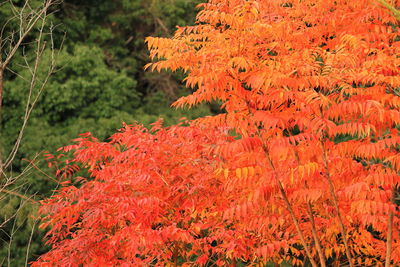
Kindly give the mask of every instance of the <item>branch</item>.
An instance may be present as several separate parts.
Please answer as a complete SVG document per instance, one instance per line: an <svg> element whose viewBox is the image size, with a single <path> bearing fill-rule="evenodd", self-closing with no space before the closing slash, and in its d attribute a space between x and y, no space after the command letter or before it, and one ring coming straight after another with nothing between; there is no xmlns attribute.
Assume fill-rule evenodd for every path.
<svg viewBox="0 0 400 267"><path fill-rule="evenodd" d="M400 21L400 11L396 9L393 5L389 4L386 0L375 0L385 7L391 11L396 18L396 19Z"/></svg>
<svg viewBox="0 0 400 267"><path fill-rule="evenodd" d="M326 259L324 254L322 250L322 246L320 240L318 236L316 227L315 223L314 214L313 214L311 202L307 200L307 211L310 218L311 226L312 233L316 248L320 261L321 267L326 267ZM294 153L298 166L300 166L300 159L299 154L297 149L295 147L294 152ZM309 188L307 182L305 182L305 186L308 190Z"/></svg>
<svg viewBox="0 0 400 267"><path fill-rule="evenodd" d="M5 69L8 65L22 43L25 38L31 31L36 24L42 16L42 15L46 14L49 7L53 4L53 0L48 0L44 5L42 9L37 13L36 13L34 17L28 21L28 25L25 30L22 30L22 22L21 20L20 29L20 35L17 42L16 43L8 54L5 60L0 64L0 68L1 68ZM20 15L20 19L22 19L22 16L23 12L21 12ZM26 6L27 1L26 1L23 8L23 10Z"/></svg>
<svg viewBox="0 0 400 267"><path fill-rule="evenodd" d="M309 258L310 262L313 267L317 267L318 266L311 254L311 251L306 241L302 231L300 227L299 222L294 212L291 204L288 199L286 192L282 184L277 175L276 169L270 157L269 151L266 145L262 144L262 148L268 160L268 162L271 168L274 172L274 177L277 182L279 189L280 192L283 198L287 208L289 212L296 229L306 253L307 257ZM249 114L253 115L252 111L251 110L249 101L245 100ZM262 137L260 132L258 128L256 128L256 132L261 141Z"/></svg>
<svg viewBox="0 0 400 267"><path fill-rule="evenodd" d="M9 167L13 161L18 151L24 132L33 109L38 101L45 88L52 73L54 73L56 67L55 56L55 49L53 40L52 35L53 27L50 28L51 46L51 59L50 66L48 70L47 74L38 91L38 92L33 100L31 100L33 96L33 91L36 86L38 80L37 75L41 58L45 49L46 43L42 43L42 39L45 22L46 17L43 19L41 27L39 31L39 36L37 40L37 44L36 57L33 69L28 66L31 73L31 80L29 88L28 100L25 109L25 113L20 131L15 143L7 159L4 164L3 168L5 169Z"/></svg>
<svg viewBox="0 0 400 267"><path fill-rule="evenodd" d="M12 195L17 196L23 199L30 201L35 204L38 203L38 202L29 197L25 197L27 196L21 194L14 191L9 190L2 188L4 189L0 189L0 193L2 192Z"/></svg>
<svg viewBox="0 0 400 267"><path fill-rule="evenodd" d="M320 145L321 143L322 153L323 151L322 156L325 169L325 176L328 182L329 186L329 191L334 203L336 214L338 219L341 232L345 248L346 255L348 259L350 267L354 267L354 263L353 262L352 257L348 243L347 236L347 231L343 221L343 219L339 208L338 199L336 195L334 186L331 178L330 175L329 167L327 157L327 152L325 148L324 144L321 139Z"/></svg>
<svg viewBox="0 0 400 267"><path fill-rule="evenodd" d="M283 198L291 217L296 229L306 253L307 257L309 258L310 262L313 267L317 267L318 266L311 254L311 251L306 241L302 231L300 227L299 222L294 212L291 204L288 199L286 192L281 182L278 178L277 176L275 167L270 157L268 149L264 144L262 147L267 157L270 166L274 172L274 176L279 188L281 194Z"/></svg>
<svg viewBox="0 0 400 267"><path fill-rule="evenodd" d="M385 267L390 267L391 259L392 248L393 236L393 224L394 214L392 210L390 210L389 213L388 224L388 228L386 244L386 250L385 263ZM392 189L392 195L391 202L394 202L395 195L395 191L396 190Z"/></svg>

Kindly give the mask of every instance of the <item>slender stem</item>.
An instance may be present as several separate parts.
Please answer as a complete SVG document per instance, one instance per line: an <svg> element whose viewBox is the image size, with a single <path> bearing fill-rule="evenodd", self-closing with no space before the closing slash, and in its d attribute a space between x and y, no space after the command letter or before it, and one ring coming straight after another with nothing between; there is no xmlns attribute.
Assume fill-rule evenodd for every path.
<svg viewBox="0 0 400 267"><path fill-rule="evenodd" d="M325 148L324 144L321 140L322 155L325 169L325 176L328 182L329 186L329 191L333 201L336 213L338 219L341 232L343 240L345 247L346 256L347 256L349 262L349 266L352 267L354 266L353 262L352 257L348 243L347 236L347 231L343 221L343 219L339 208L338 199L336 195L334 186L331 178L330 175L329 167L327 157L327 152Z"/></svg>
<svg viewBox="0 0 400 267"><path fill-rule="evenodd" d="M326 267L326 260L324 254L322 250L322 246L320 242L320 240L318 236L315 223L314 216L312 209L312 206L310 202L311 201L307 201L307 212L310 218L312 234L315 243L321 266L322 267ZM294 154L298 165L300 165L300 159L299 154L297 149L295 147L294 152ZM310 189L306 181L305 186L308 189Z"/></svg>
<svg viewBox="0 0 400 267"><path fill-rule="evenodd" d="M386 246L386 252L385 263L385 267L390 267L391 259L392 248L393 236L393 222L394 214L392 210L390 210L389 213L388 224L388 228ZM395 201L394 200L394 189L392 192L392 197L391 202Z"/></svg>
<svg viewBox="0 0 400 267"><path fill-rule="evenodd" d="M3 63L2 65L0 61L0 112L1 114L3 98L4 82L4 72Z"/></svg>
<svg viewBox="0 0 400 267"><path fill-rule="evenodd" d="M32 243L33 235L34 234L36 225L38 221L38 219L36 219L33 224L29 239L26 253L25 262L25 267L29 266L28 265L28 261L30 252L30 248Z"/></svg>
<svg viewBox="0 0 400 267"><path fill-rule="evenodd" d="M3 66L1 62L1 53L0 55L0 135L2 134L1 132L3 132L1 127L2 123L2 104L3 100L4 82L4 70ZM0 180L2 179L3 175L3 159L2 146L0 143ZM1 137L0 139L1 141Z"/></svg>
<svg viewBox="0 0 400 267"><path fill-rule="evenodd" d="M59 183L59 181L55 179L46 173L42 170L35 164L33 160L26 159L22 159L22 161L26 161L34 168L44 175L45 175L45 177L54 182Z"/></svg>
<svg viewBox="0 0 400 267"><path fill-rule="evenodd" d="M178 265L178 245L175 245L174 251L173 252L173 256L174 266L177 267Z"/></svg>
<svg viewBox="0 0 400 267"><path fill-rule="evenodd" d="M322 248L319 237L318 236L316 230L315 222L311 204L308 200L307 202L307 211L310 218L312 234L315 242L317 251L319 256L321 267L326 267L326 260L322 250Z"/></svg>
<svg viewBox="0 0 400 267"><path fill-rule="evenodd" d="M37 203L39 203L31 198L25 196L19 193L9 190L2 188L1 190L0 188L0 193L2 192L12 195L17 196L21 198L29 201L36 204Z"/></svg>
<svg viewBox="0 0 400 267"><path fill-rule="evenodd" d="M399 19L400 21L400 11L396 9L393 5L389 3L385 0L375 0L391 11L398 21Z"/></svg>
<svg viewBox="0 0 400 267"><path fill-rule="evenodd" d="M263 149L267 157L270 166L274 171L274 176L276 180L281 194L283 198L291 217L296 229L306 253L307 257L309 258L310 262L313 267L317 267L318 266L311 254L311 251L307 243L300 227L299 222L294 212L291 204L288 199L287 195L280 180L278 178L276 174L276 170L274 165L270 157L268 149L263 144Z"/></svg>
<svg viewBox="0 0 400 267"><path fill-rule="evenodd" d="M20 34L19 38L8 54L3 63L3 67L6 68L17 51L20 47L23 41L26 37L31 31L36 24L42 17L47 11L52 4L52 0L48 0L50 1L45 2L43 7L38 13L34 14L35 16L34 18L29 21L27 26L23 31L22 24L21 22L20 29ZM22 18L22 14L21 12L21 16Z"/></svg>
<svg viewBox="0 0 400 267"><path fill-rule="evenodd" d="M266 145L262 144L262 148L264 152L267 157L269 164L271 168L274 172L274 177L277 182L279 189L294 224L297 232L300 238L302 244L305 250L306 254L309 259L311 264L313 267L317 267L318 266L311 254L311 251L306 241L302 231L300 227L299 222L293 210L291 203L290 203L285 190L282 184L277 175L276 169L270 157L269 151ZM247 106L249 114L254 115L252 111L251 110L249 101L245 99ZM256 132L261 141L262 137L260 132L258 128L256 126Z"/></svg>

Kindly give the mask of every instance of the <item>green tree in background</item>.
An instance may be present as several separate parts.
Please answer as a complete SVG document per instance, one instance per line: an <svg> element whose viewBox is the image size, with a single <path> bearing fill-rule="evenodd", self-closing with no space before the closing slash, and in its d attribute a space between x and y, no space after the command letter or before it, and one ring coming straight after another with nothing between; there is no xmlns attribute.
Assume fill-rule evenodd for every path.
<svg viewBox="0 0 400 267"><path fill-rule="evenodd" d="M182 117L193 118L210 114L210 106L202 106L187 113L181 110L175 111L169 108L170 103L185 92L174 74L166 73L161 75L144 72L143 67L148 61L148 54L144 42L145 36L169 36L177 25L192 24L195 16L195 7L199 0L91 0L84 1L72 0L64 0L59 6L53 7L48 26L53 25L52 39L56 47L63 47L57 58L56 67L32 112L19 148L12 165L12 173L19 177L10 189L17 194L0 193L0 245L0 265L23 266L28 254L28 262L47 249L41 245L42 233L35 228L36 222L33 218L36 208L35 201L46 195L50 195L57 186L56 182L46 177L45 173L51 174L51 170L47 169L41 153L44 149L54 150L66 144L80 133L89 131L101 138L105 139L125 122L130 123L137 120L147 125L160 117L164 118L167 124L172 124ZM26 103L26 91L29 81L21 79L30 75L29 70L23 66L26 60L32 63L34 59L34 51L26 45L16 55L5 74L4 93L1 125L1 147L5 154L11 151L23 116ZM4 25L14 14L10 6L12 2L16 8L22 7L26 1L18 1L0 1L0 26ZM52 50L48 47L43 50L41 65L45 67L52 62ZM11 32L18 27L18 21L11 21L7 26ZM33 32L23 42L27 44L38 36ZM29 0L29 4L33 6L42 4L43 0ZM46 71L38 71L38 76L42 81L46 76ZM21 195L33 199L22 201Z"/></svg>

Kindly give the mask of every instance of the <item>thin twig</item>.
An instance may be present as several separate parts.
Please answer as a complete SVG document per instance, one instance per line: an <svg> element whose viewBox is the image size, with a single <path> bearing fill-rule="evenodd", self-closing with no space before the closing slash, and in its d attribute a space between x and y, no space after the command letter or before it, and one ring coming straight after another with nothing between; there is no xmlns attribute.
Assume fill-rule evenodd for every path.
<svg viewBox="0 0 400 267"><path fill-rule="evenodd" d="M298 220L293 210L293 208L288 198L285 190L282 184L277 175L277 172L275 167L270 156L268 148L265 144L262 144L262 148L267 158L269 164L274 173L274 177L277 183L282 197L288 210L296 229L298 235L306 253L307 257L309 258L310 262L313 267L317 267L318 266L313 257L312 256L311 251L307 243L303 233L300 227L299 221ZM253 114L251 110L249 101L245 100L249 114L253 115ZM262 140L262 137L259 129L256 126L256 133L258 137Z"/></svg>
<svg viewBox="0 0 400 267"><path fill-rule="evenodd" d="M39 203L38 202L34 200L29 197L26 197L26 196L16 192L9 190L2 188L4 189L0 189L0 193L3 192L4 192L10 195L14 195L26 200L31 201L31 202L37 204L35 203Z"/></svg>
<svg viewBox="0 0 400 267"><path fill-rule="evenodd" d="M8 168L14 159L16 155L18 150L26 127L32 111L38 101L44 90L47 84L50 77L54 72L56 68L55 50L54 43L52 36L53 27L51 27L50 35L51 39L51 61L49 69L45 78L40 87L36 96L32 102L30 101L32 93L37 81L36 77L37 73L39 67L40 59L44 50L45 43L41 47L39 43L38 44L36 55L37 61L36 59L33 74L31 81L32 81L30 86L27 104L26 106L26 110L23 122L19 134L15 143L5 163L3 168ZM40 32L43 33L43 28L41 28ZM40 42L41 39L38 39L38 42ZM45 22L43 20L43 27Z"/></svg>
<svg viewBox="0 0 400 267"><path fill-rule="evenodd" d="M345 247L345 252L349 262L349 267L353 267L354 265L352 258L352 257L348 243L347 235L347 231L340 211L339 206L337 195L336 196L334 185L331 178L327 156L327 152L324 145L323 141L321 140L322 155L325 171L325 176L328 182L329 187L329 191L335 208L337 218L338 218L340 229Z"/></svg>
<svg viewBox="0 0 400 267"><path fill-rule="evenodd" d="M326 260L325 256L323 252L321 243L317 233L314 216L311 203L308 199L307 202L307 212L310 218L312 235L315 243L316 248L319 258L321 266L322 267L326 267ZM294 153L298 166L300 166L300 158L297 149L294 149ZM305 186L308 190L309 188L307 182L305 182Z"/></svg>
<svg viewBox="0 0 400 267"><path fill-rule="evenodd" d="M388 224L388 228L386 242L386 248L385 263L385 267L390 267L391 261L392 248L393 236L393 224L394 214L392 210L389 211ZM394 201L395 195L395 191L393 187L392 192L391 203L395 202Z"/></svg>
<svg viewBox="0 0 400 267"><path fill-rule="evenodd" d="M313 267L317 267L318 266L312 256L311 251L308 245L301 229L300 226L299 222L295 214L291 204L288 198L285 190L282 184L277 175L276 170L271 158L270 157L268 148L264 145L262 147L267 158L269 164L271 168L274 172L274 177L277 182L279 189L287 208L294 224L303 246L307 256L309 258L310 262Z"/></svg>
<svg viewBox="0 0 400 267"><path fill-rule="evenodd" d="M44 6L28 24L26 30L22 32L18 40L9 53L4 61L0 66L4 68L7 67L13 57L21 45L26 36L30 33L33 28L42 16L42 15L46 13L48 9L52 4L52 0L50 0L46 2Z"/></svg>
<svg viewBox="0 0 400 267"><path fill-rule="evenodd" d="M386 0L375 0L392 12L394 16L395 16L397 20L400 20L400 11L396 9L393 5L389 4Z"/></svg>
<svg viewBox="0 0 400 267"><path fill-rule="evenodd" d="M57 182L55 183L59 183L59 181L55 179L43 171L38 167L35 164L32 160L26 159L22 159L23 161L27 161L29 164L33 166L33 168L34 168L44 175L49 179L52 181Z"/></svg>
<svg viewBox="0 0 400 267"><path fill-rule="evenodd" d="M29 239L26 253L25 265L26 267L28 266L28 262L30 249L31 243L32 243L33 235L35 229L36 223L37 225L38 218L36 218L33 223L32 228Z"/></svg>

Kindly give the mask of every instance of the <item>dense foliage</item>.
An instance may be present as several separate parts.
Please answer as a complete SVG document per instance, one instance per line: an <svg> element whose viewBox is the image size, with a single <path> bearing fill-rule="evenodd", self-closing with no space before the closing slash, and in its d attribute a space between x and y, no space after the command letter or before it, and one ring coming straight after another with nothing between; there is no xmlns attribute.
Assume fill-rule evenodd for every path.
<svg viewBox="0 0 400 267"><path fill-rule="evenodd" d="M176 106L191 106L215 100L222 101L226 113L197 119L188 126L180 125L165 129L157 126L151 135L140 126L127 126L108 143L100 143L89 135L64 151L74 151L59 171L67 178L62 189L53 197L43 202L44 226L50 226L49 242L54 248L34 264L91 265L127 265L148 263L161 266L165 264L234 265L240 261L247 264L286 260L295 265L330 266L387 266L400 264L400 214L399 210L400 156L399 150L400 96L398 19L380 1L316 0L277 1L273 0L211 0L201 6L196 25L178 28L173 38L147 38L153 62L146 67L155 70L186 71L185 84L197 91L174 102ZM78 168L77 163L91 174L83 178L69 178ZM228 129L235 133L234 139L227 135ZM392 1L396 7L400 1Z"/></svg>
<svg viewBox="0 0 400 267"><path fill-rule="evenodd" d="M59 266L64 266L84 264L86 266L117 266L127 264L141 266L152 263L160 265L179 261L205 263L208 258L200 255L213 251L222 256L229 255L234 243L241 243L244 238L232 235L233 231L225 228L222 219L216 226L215 219L221 216L217 209L219 205L226 205L222 183L213 173L219 164L208 150L210 145L232 138L218 130L176 126L162 129L158 123L149 131L139 125L127 126L112 137L110 142L104 143L87 134L76 140L77 144L63 148L63 151L74 151L73 165L69 164L60 175L84 165L91 177L74 177L75 186L65 183L58 196L42 207L42 212L48 214L42 227L51 226L51 230L48 234L50 242L58 244L41 260ZM225 243L229 240L233 243L229 246Z"/></svg>
<svg viewBox="0 0 400 267"><path fill-rule="evenodd" d="M147 125L162 116L168 125L174 123L182 116L193 118L210 113L210 108L204 105L193 112L170 110L169 105L180 95L184 94L176 77L182 76L169 73L158 75L145 73L142 68L147 61L148 53L145 47L144 37L149 35L168 36L174 31L176 25L191 24L195 16L194 10L197 0L167 0L101 1L95 0L83 1L65 0L53 10L48 26L54 25L53 36L56 48L61 50L57 58L57 70L51 77L32 114L24 135L19 151L11 169L13 176L18 176L31 160L35 159L35 166L47 173L51 173L39 154L44 150L55 151L55 149L66 144L80 133L90 131L101 140L105 140L117 129L121 127L121 121L131 123L136 120ZM24 80L29 74L29 70L25 68L23 55L27 55L28 61L33 61L35 55L28 42L35 39L37 32L33 31L25 40L26 44L18 52L6 72L3 106L1 110L1 129L0 150L2 155L7 154L11 149L17 137L22 121L27 93L28 81ZM5 264L10 257L11 265L20 266L24 264L32 227L36 224L32 216L38 207L31 201L27 202L18 196L0 192L0 216L7 224L0 223L0 265ZM57 183L47 178L34 167L30 172L25 174L9 189L36 200L51 194ZM0 25L7 25L5 30L10 33L18 31L18 18L11 19L15 13L9 1L0 1ZM41 235L35 229L29 255L31 260L45 251L41 243ZM47 49L42 57L39 78L43 78L44 71L50 60L50 49ZM37 6L44 1L38 0L28 0L32 6ZM13 1L18 11L25 1Z"/></svg>

